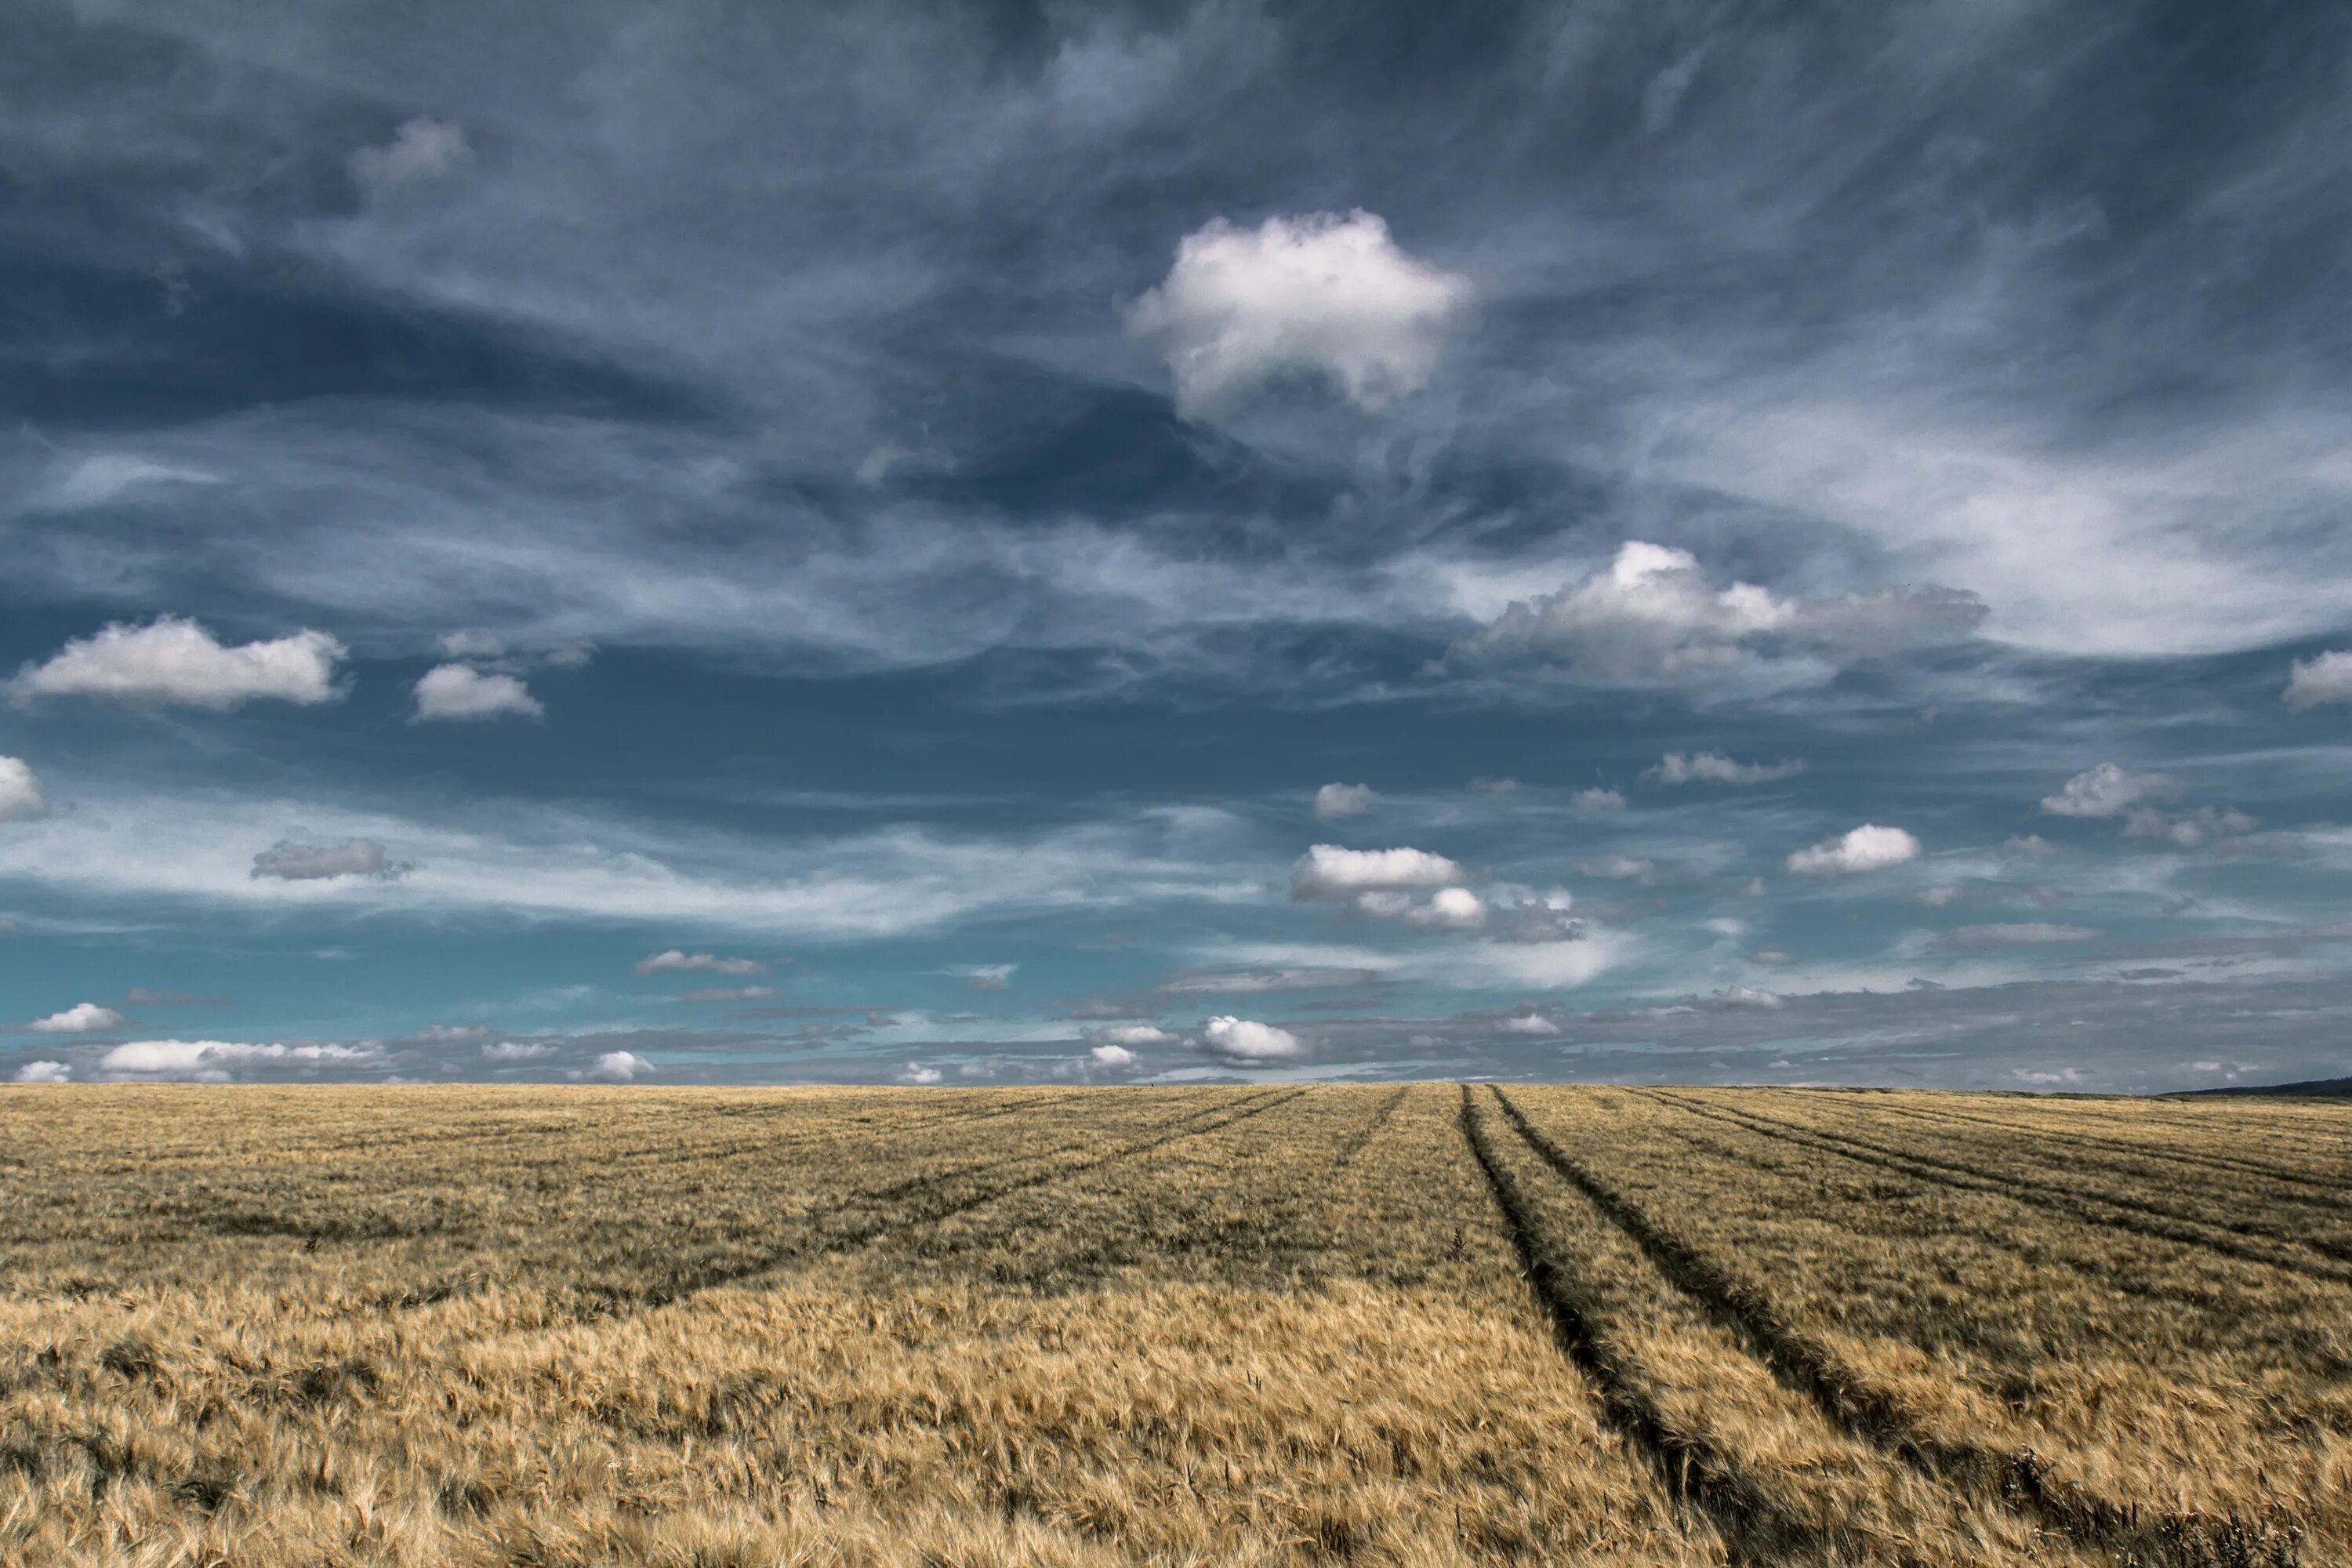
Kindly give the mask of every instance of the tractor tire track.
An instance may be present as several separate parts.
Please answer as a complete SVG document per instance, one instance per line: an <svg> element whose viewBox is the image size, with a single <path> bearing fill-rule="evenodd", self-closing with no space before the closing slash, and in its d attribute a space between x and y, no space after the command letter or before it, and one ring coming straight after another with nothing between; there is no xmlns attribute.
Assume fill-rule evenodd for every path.
<svg viewBox="0 0 2352 1568"><path fill-rule="evenodd" d="M1539 1213L1497 1153L1471 1086L1463 1085L1460 1115L1462 1133L1486 1181L1521 1270L1551 1327L1558 1350L1591 1383L1603 1420L1642 1456L1668 1494L1705 1516L1726 1542L1733 1568L1768 1568L1797 1552L1820 1556L1828 1545L1811 1523L1774 1506L1769 1497L1717 1479L1734 1471L1734 1461L1711 1445L1672 1430L1593 1326L1571 1269L1553 1254Z"/></svg>
<svg viewBox="0 0 2352 1568"><path fill-rule="evenodd" d="M2195 1310L2210 1309L2208 1297L2146 1278L2095 1248L2068 1249L2064 1266L2077 1273L2096 1278L2120 1295ZM1701 1153L1783 1180L1796 1181L1805 1173L1802 1164L1784 1164L1767 1151L1740 1147L1697 1129L1660 1121L1654 1128ZM2030 1240L1999 1231L1979 1228L1969 1232L1975 1243L2010 1255L2030 1265L2041 1261L2037 1247Z"/></svg>
<svg viewBox="0 0 2352 1568"><path fill-rule="evenodd" d="M1785 1321L1763 1292L1732 1275L1655 1221L1635 1202L1545 1134L1499 1087L1489 1087L1517 1133L1546 1165L1582 1194L1677 1288L1761 1358L1782 1385L1811 1399L1826 1416L1847 1432L1907 1465L1931 1483L1961 1485L1991 1498L2036 1526L2062 1533L2094 1552L2130 1553L2152 1546L2168 1526L2056 1480L2031 1450L2012 1452L1943 1439L1923 1431L1895 1397L1850 1376L1819 1343Z"/></svg>
<svg viewBox="0 0 2352 1568"><path fill-rule="evenodd" d="M2013 1141L2022 1132L2052 1137L2077 1146L2119 1154L2159 1170L2168 1165L2201 1168L2279 1184L2311 1189L2315 1196L2278 1194L2288 1201L2322 1208L2352 1207L2352 1194L2345 1182L2288 1172L2253 1161L2234 1160L2229 1156L2158 1147L2074 1129L2019 1121L2009 1125L1942 1109L1887 1105L1872 1108L1879 1114L1891 1114L1941 1126L1966 1125L2008 1134ZM2114 1174L2139 1174L2109 1163L2100 1168ZM2035 1153L2029 1157L2051 1164L2064 1157Z"/></svg>
<svg viewBox="0 0 2352 1568"><path fill-rule="evenodd" d="M911 1212L896 1212L845 1227L819 1232L778 1251L758 1264L728 1268L645 1296L645 1304L658 1307L686 1296L739 1282L803 1257L856 1250L887 1236L955 1216L1012 1194L1087 1173L1147 1153L1178 1141L1217 1131L1304 1096L1304 1089L1286 1092L1266 1091L1247 1098L1238 1106L1222 1105L1180 1116L1146 1137L1090 1159L999 1183L929 1204L913 1204ZM1067 1144L1044 1153L983 1162L877 1190L874 1198L903 1205L925 1189L938 1191L975 1173L1013 1163L1053 1160L1089 1146L1083 1143Z"/></svg>
<svg viewBox="0 0 2352 1568"><path fill-rule="evenodd" d="M1410 1086L1399 1086L1378 1108L1367 1124L1350 1136L1342 1145L1334 1161L1334 1175L1344 1173L1361 1153L1385 1125L1410 1092Z"/></svg>
<svg viewBox="0 0 2352 1568"><path fill-rule="evenodd" d="M1643 1091L1657 1102L1757 1133L1923 1180L1988 1193L2019 1204L2090 1224L2226 1255L2305 1278L2337 1284L2352 1284L2352 1268L2330 1260L2299 1258L2210 1224L2109 1198L2077 1198L2024 1183L2012 1182L1974 1168L1873 1145L1865 1141L1717 1108L1655 1090ZM2312 1244L2298 1241L2294 1244L2319 1252Z"/></svg>

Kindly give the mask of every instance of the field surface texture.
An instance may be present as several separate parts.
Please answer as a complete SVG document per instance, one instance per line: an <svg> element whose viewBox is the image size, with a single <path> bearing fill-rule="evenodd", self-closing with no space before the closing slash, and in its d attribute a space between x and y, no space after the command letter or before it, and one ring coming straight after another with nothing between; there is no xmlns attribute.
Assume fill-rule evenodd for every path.
<svg viewBox="0 0 2352 1568"><path fill-rule="evenodd" d="M11 1564L2137 1564L2163 1568L2352 1564L2352 1109L2302 1101L2044 1101L1951 1095L1430 1086L1108 1090L0 1089L0 1561Z"/></svg>

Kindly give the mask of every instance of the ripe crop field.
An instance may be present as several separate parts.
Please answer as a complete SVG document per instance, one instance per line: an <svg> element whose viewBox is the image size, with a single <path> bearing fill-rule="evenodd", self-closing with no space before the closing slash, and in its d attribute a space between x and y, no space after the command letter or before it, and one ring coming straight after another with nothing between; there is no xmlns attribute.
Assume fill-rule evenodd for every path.
<svg viewBox="0 0 2352 1568"><path fill-rule="evenodd" d="M2352 1114L2311 1101L2031 1100L1960 1095L1426 1086L961 1091L105 1088L0 1091L0 1562L14 1564L1112 1564L2092 1565L2210 1568L2352 1563Z"/></svg>

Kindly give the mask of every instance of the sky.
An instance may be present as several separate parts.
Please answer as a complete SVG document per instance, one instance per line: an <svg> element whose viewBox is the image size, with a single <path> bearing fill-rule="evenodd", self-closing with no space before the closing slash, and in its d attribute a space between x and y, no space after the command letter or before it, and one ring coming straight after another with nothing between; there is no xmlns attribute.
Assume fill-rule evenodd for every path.
<svg viewBox="0 0 2352 1568"><path fill-rule="evenodd" d="M2339 1076L2352 1058L2352 9L2278 3L1735 4L675 5L12 0L0 29L0 1080L1097 1083L1478 1077L2145 1092Z"/></svg>

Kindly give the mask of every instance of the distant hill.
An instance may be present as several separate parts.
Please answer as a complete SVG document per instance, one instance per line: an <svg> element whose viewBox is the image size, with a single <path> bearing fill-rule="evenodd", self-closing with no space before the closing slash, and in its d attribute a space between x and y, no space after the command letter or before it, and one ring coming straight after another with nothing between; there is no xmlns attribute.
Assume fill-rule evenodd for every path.
<svg viewBox="0 0 2352 1568"><path fill-rule="evenodd" d="M2233 1087L2180 1092L2179 1097L2240 1096L2283 1096L2340 1097L2352 1096L2352 1077L2347 1077L2273 1085Z"/></svg>

